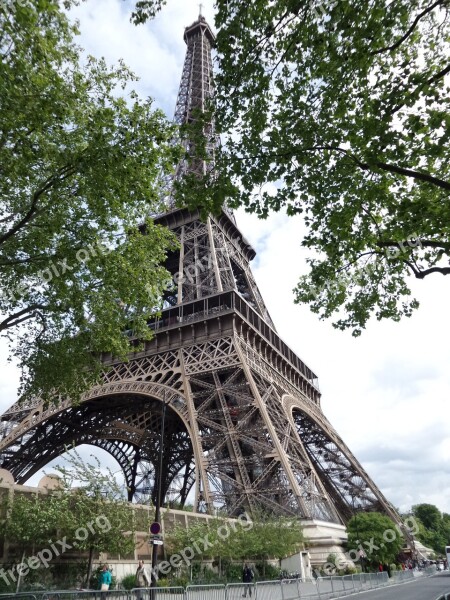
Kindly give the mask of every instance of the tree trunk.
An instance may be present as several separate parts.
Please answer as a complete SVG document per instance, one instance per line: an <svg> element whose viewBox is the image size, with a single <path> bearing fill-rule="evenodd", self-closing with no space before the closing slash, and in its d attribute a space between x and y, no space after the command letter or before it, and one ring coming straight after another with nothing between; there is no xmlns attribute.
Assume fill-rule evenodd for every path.
<svg viewBox="0 0 450 600"><path fill-rule="evenodd" d="M20 567L19 571L16 588L16 594L19 593L22 577L22 570ZM25 556L25 551L23 551L22 558L20 564L21 565L23 564Z"/></svg>
<svg viewBox="0 0 450 600"><path fill-rule="evenodd" d="M87 570L86 584L86 588L89 589L89 585L90 579L92 572L93 552L93 547L91 546L89 550L89 554Z"/></svg>

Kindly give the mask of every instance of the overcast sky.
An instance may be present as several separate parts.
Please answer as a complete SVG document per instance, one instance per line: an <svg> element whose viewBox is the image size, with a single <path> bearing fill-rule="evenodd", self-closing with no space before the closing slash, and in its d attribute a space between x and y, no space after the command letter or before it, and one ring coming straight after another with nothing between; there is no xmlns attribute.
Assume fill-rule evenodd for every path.
<svg viewBox="0 0 450 600"><path fill-rule="evenodd" d="M427 502L437 505L441 511L450 512L450 426L448 402L450 394L449 291L450 280L438 275L411 284L422 306L413 317L400 323L371 321L361 338L353 338L350 333L334 330L330 322L321 322L308 308L294 305L292 291L300 274L306 271L306 252L300 246L301 219L276 214L265 221L258 221L255 217L239 212L237 218L240 229L257 251L253 271L279 334L319 377L324 413L388 499L403 511L418 503ZM128 0L88 0L72 12L80 21L81 36L79 44L95 57L104 56L110 64L122 57L141 79L134 87L143 96L153 96L156 105L172 117L185 53L182 31L198 17L199 5L193 0L170 0L157 19L138 28L128 23L132 3ZM4 410L15 401L18 375L13 366L7 364L5 348L1 345L0 410ZM203 13L213 26L213 0L203 0Z"/></svg>

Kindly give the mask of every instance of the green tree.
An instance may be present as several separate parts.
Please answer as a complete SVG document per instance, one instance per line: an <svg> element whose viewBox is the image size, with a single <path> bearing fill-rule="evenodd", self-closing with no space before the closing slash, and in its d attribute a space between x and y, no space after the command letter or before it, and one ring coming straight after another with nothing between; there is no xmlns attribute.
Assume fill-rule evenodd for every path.
<svg viewBox="0 0 450 600"><path fill-rule="evenodd" d="M443 513L443 521L444 533L446 541L446 545L450 545L450 514L446 513Z"/></svg>
<svg viewBox="0 0 450 600"><path fill-rule="evenodd" d="M230 537L228 541L230 553L234 553L234 557L241 560L250 559L263 561L275 558L280 560L300 550L303 546L304 540L301 523L299 520L282 517L267 516L262 514L257 516L251 521L252 527L238 530L237 537L233 538Z"/></svg>
<svg viewBox="0 0 450 600"><path fill-rule="evenodd" d="M267 560L275 558L280 559L299 551L303 546L304 540L300 521L279 517L272 517L260 514L251 521L247 520L239 520L234 524L227 520L221 518L211 519L206 522L197 523L187 528L180 526L176 527L166 535L166 548L171 555L181 553L185 548L199 549L195 552L194 561L200 561L213 557L220 566L223 560L227 565L230 561L242 561L249 560L262 562L264 567ZM208 543L204 545L201 541L207 539Z"/></svg>
<svg viewBox="0 0 450 600"><path fill-rule="evenodd" d="M174 131L160 111L153 110L150 100L141 101L127 86L136 78L123 63L110 69L103 61L90 57L83 63L74 40L78 27L69 23L57 0L13 0L0 3L0 271L2 285L0 299L0 334L6 337L23 370L22 393L38 394L47 399L55 396L53 389L75 398L99 376L99 354L105 351L125 359L130 349L130 334L143 341L151 335L147 324L148 316L161 308L161 292L167 285L167 272L161 265L176 240L166 229L152 224L149 216L160 209L160 172L168 172L178 158L178 149L171 143Z"/></svg>
<svg viewBox="0 0 450 600"><path fill-rule="evenodd" d="M365 563L370 565L375 568L380 564L389 564L394 563L404 543L403 537L399 532L392 520L386 516L376 512L355 514L350 520L347 526L348 540L347 545L349 554L352 559L359 555L364 557Z"/></svg>
<svg viewBox="0 0 450 600"><path fill-rule="evenodd" d="M124 558L129 558L136 546L135 531L148 531L150 522L148 514L139 512L124 498L123 487L109 469L102 469L97 457L92 457L94 464L88 464L73 450L66 458L69 466L57 466L56 470L61 475L62 483L59 494L61 499L68 499L70 507L65 519L65 535L82 551L89 551L89 556L86 577L86 585L88 586L91 578L93 557L101 553L106 553L111 556L118 555Z"/></svg>
<svg viewBox="0 0 450 600"><path fill-rule="evenodd" d="M45 549L44 557L39 566L46 567L65 552L89 552L89 559L84 577L86 586L91 578L93 557L102 552L127 558L133 553L136 546L135 531L147 531L150 523L148 514L134 508L123 496L123 488L109 470L102 469L99 463L87 464L74 452L66 456L69 465L56 467L60 475L59 484L57 488L47 493L31 494L15 493L12 502L8 502L5 516L0 525L0 533L7 541L16 545L20 551L20 562L25 565L21 573L26 576L37 567L27 561L32 556L36 557L38 551Z"/></svg>
<svg viewBox="0 0 450 600"><path fill-rule="evenodd" d="M443 515L436 506L431 504L424 503L413 506L411 510L414 517L418 522L419 526L419 531L417 536L420 541L440 554L444 554L446 545L450 544L450 516L445 513Z"/></svg>
<svg viewBox="0 0 450 600"><path fill-rule="evenodd" d="M283 208L291 215L303 213L306 230L301 242L307 251L310 272L301 277L295 292L295 301L307 303L322 319L337 314L334 326L359 334L372 314L378 319L408 317L419 304L409 290L409 275L422 280L435 273L449 275L450 233L450 124L449 5L447 0L385 0L364 5L354 0L313 2L296 0L256 0L248 4L237 0L217 0L216 15L218 67L214 108L219 132L226 134L212 181L197 182L192 177L180 193L185 203L199 203L206 210L217 210L229 193L235 206L242 206L263 218ZM142 22L157 2L137 2L135 21Z"/></svg>
<svg viewBox="0 0 450 600"><path fill-rule="evenodd" d="M15 584L16 591L19 591L23 580L30 570L27 566L27 557L34 555L49 544L50 540L56 540L58 531L65 528L67 524L66 518L69 512L69 500L67 496L63 496L48 494L26 494L15 492L12 503L9 498L6 504L6 514L0 525L0 533L3 539L16 546L18 551L17 558L13 564L11 570L12 575L10 576L11 586ZM21 569L18 565L24 565Z"/></svg>
<svg viewBox="0 0 450 600"><path fill-rule="evenodd" d="M170 555L180 553L186 548L194 548L194 560L199 561L208 558L212 558L215 554L217 550L217 530L219 526L219 520L212 519L207 521L200 521L191 525L187 528L182 525L177 525L166 534L165 538L166 550ZM205 539L209 540L207 544L200 543Z"/></svg>
<svg viewBox="0 0 450 600"><path fill-rule="evenodd" d="M423 504L414 505L412 508L412 512L415 517L419 519L424 526L428 529L438 530L442 522L442 514L439 510L435 505L423 503Z"/></svg>

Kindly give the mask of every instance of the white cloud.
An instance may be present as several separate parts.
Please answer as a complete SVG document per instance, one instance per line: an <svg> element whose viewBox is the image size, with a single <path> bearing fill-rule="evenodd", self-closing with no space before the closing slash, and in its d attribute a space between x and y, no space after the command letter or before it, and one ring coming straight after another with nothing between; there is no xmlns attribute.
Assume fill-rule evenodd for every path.
<svg viewBox="0 0 450 600"><path fill-rule="evenodd" d="M371 321L363 335L355 340L350 333L334 330L329 322L321 322L307 308L294 305L292 290L300 273L305 270L305 251L299 248L303 226L300 218L289 218L280 212L262 222L240 211L236 217L243 233L259 252L252 268L279 334L318 375L322 394L322 407L327 417L391 502L403 509L420 502L430 502L450 513L450 424L448 404L450 393L450 355L448 309L448 282L439 276L412 285L423 305L413 317L400 323ZM138 28L130 24L126 13L132 3L108 0L87 0L73 13L80 21L81 36L80 43L90 54L105 57L110 64L121 58L142 78L134 87L144 96L152 96L170 117L173 113L184 57L183 29L197 18L198 4L193 0L170 0L156 20ZM2 359L0 376L0 409L4 410L14 402L18 379L16 371ZM212 0L204 1L204 14L212 24ZM6 356L5 348L1 347L2 357Z"/></svg>

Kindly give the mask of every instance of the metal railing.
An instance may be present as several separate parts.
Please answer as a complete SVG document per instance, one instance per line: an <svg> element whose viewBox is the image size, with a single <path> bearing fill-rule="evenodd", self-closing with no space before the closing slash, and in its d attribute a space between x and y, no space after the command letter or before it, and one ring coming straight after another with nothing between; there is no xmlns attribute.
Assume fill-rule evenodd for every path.
<svg viewBox="0 0 450 600"><path fill-rule="evenodd" d="M411 569L407 569L403 571L394 571L391 575L392 582L397 583L399 583L407 581L414 579L414 571Z"/></svg>
<svg viewBox="0 0 450 600"><path fill-rule="evenodd" d="M191 585L187 586L186 591L186 600L201 600L205 599L212 600L227 600L227 586L218 584L216 585Z"/></svg>
<svg viewBox="0 0 450 600"><path fill-rule="evenodd" d="M182 587L161 587L156 589L148 588L135 588L130 591L130 600L185 600L185 589Z"/></svg>
<svg viewBox="0 0 450 600"><path fill-rule="evenodd" d="M387 572L381 572L377 573L362 573L351 575L341 576L319 577L317 580L317 592L316 597L321 599L330 598L336 598L357 592L384 587L389 584L389 578Z"/></svg>
<svg viewBox="0 0 450 600"><path fill-rule="evenodd" d="M24 592L17 594L0 594L0 600L162 600L237 600L245 595L255 600L329 600L362 591L381 588L393 583L401 583L413 580L415 575L411 569L406 571L393 571L391 580L386 572L368 573L360 573L352 575L321 577L314 579L284 579L273 581L266 581L247 584L242 583L207 585L190 585L185 588L179 587L136 588L129 591L123 590L114 590L103 592L96 590L69 591L65 590ZM450 600L450 593L442 596L436 600ZM425 575L435 574L434 568L423 571Z"/></svg>
<svg viewBox="0 0 450 600"><path fill-rule="evenodd" d="M10 598L16 600L37 600L36 596L31 592L32 593L6 593L0 594L0 596L1 600L7 600Z"/></svg>

